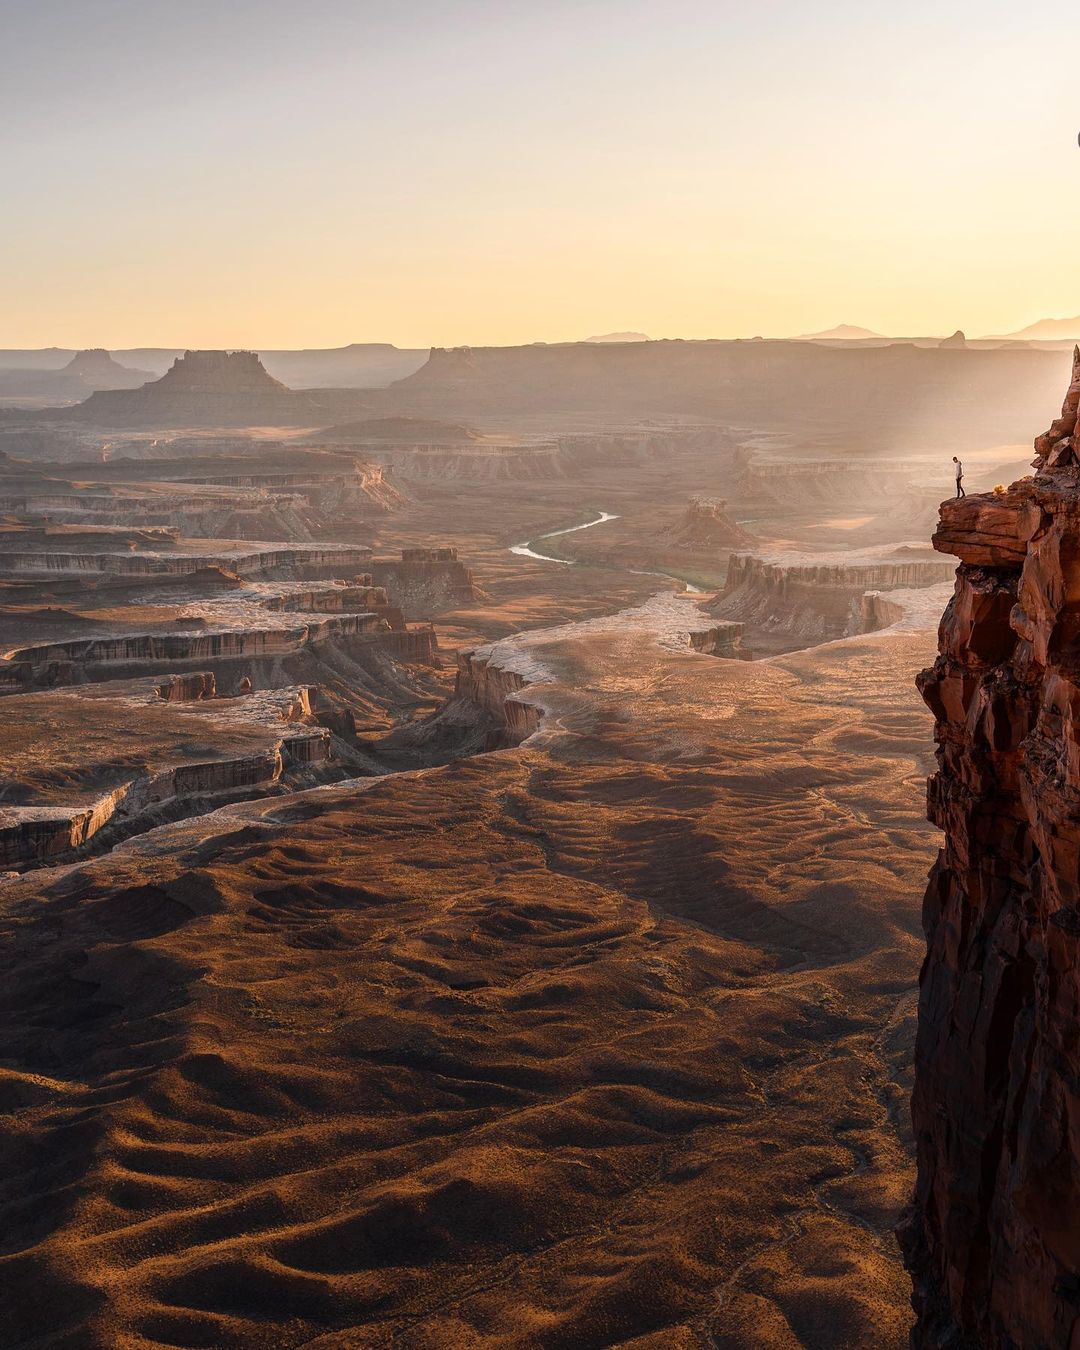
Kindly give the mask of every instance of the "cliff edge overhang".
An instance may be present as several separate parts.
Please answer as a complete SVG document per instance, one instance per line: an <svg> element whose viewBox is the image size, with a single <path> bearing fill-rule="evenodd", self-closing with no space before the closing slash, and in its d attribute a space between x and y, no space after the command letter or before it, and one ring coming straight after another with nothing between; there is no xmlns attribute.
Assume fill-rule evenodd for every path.
<svg viewBox="0 0 1080 1350"><path fill-rule="evenodd" d="M943 503L934 547L959 559L954 593L940 624L938 658L917 683L935 718L937 771L928 784L928 815L944 831L944 845L930 876L922 913L928 948L922 974L912 1114L917 1153L917 1194L900 1232L913 1279L917 1346L1067 1346L1080 1344L1080 993L1080 469L1076 442L1080 399L1080 349L1061 415L1035 443L1035 474L1002 490Z"/></svg>

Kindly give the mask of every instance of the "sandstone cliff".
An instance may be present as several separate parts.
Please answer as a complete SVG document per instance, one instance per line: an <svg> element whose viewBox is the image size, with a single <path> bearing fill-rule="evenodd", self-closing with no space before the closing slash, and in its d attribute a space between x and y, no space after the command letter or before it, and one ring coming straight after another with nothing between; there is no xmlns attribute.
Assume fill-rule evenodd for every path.
<svg viewBox="0 0 1080 1350"><path fill-rule="evenodd" d="M913 1113L918 1159L916 1201L902 1234L915 1285L916 1345L1044 1348L1080 1345L1080 1100L1077 1089L1080 1051L1080 479L1074 451L1080 384L1080 352L1062 416L1036 444L1036 475L998 493L943 503L935 546L960 558L955 591L941 624L939 658L918 684L936 719L938 771L929 783L929 817L945 831L945 845L931 874L923 908L928 950L922 975Z"/></svg>
<svg viewBox="0 0 1080 1350"><path fill-rule="evenodd" d="M708 612L720 618L745 624L752 634L752 644L756 649L767 639L778 650L834 639L885 626L863 603L867 591L926 588L947 580L951 568L901 548L885 553L878 550L842 555L790 555L771 560L735 553L729 558L725 588L708 607Z"/></svg>

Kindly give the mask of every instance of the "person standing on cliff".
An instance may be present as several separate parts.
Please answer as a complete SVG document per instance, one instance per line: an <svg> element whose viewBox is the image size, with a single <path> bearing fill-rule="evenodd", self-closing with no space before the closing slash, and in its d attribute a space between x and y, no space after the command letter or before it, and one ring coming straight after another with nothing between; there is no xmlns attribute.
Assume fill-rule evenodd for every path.
<svg viewBox="0 0 1080 1350"><path fill-rule="evenodd" d="M956 495L958 499L967 495L962 483L963 475L963 466L961 461L956 456L952 456L955 467Z"/></svg>

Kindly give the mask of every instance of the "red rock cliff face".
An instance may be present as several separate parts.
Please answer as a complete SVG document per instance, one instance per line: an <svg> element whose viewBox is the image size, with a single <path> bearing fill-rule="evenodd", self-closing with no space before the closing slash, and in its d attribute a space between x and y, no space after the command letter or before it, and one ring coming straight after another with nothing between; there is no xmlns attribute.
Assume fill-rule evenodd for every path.
<svg viewBox="0 0 1080 1350"><path fill-rule="evenodd" d="M945 832L945 845L930 877L923 908L928 950L922 976L913 1114L918 1154L916 1201L901 1233L915 1285L915 1346L994 1347L1024 1350L1080 1346L1080 474L1074 450L1080 392L1080 352L1062 417L1036 444L1036 474L1002 493L943 503L935 546L960 558L956 590L941 622L939 657L918 683L935 716L939 770L929 783L929 815Z"/></svg>

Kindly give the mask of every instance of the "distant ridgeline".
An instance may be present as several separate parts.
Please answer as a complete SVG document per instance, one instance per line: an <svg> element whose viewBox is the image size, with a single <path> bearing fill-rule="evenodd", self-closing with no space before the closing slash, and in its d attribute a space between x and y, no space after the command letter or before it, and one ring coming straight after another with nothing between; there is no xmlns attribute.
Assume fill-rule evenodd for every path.
<svg viewBox="0 0 1080 1350"><path fill-rule="evenodd" d="M253 352L189 351L175 361L165 375L136 389L114 389L96 392L76 407L48 414L102 426L232 426L317 424L364 411L363 395L349 390L311 392L291 390L268 374L259 357Z"/></svg>

